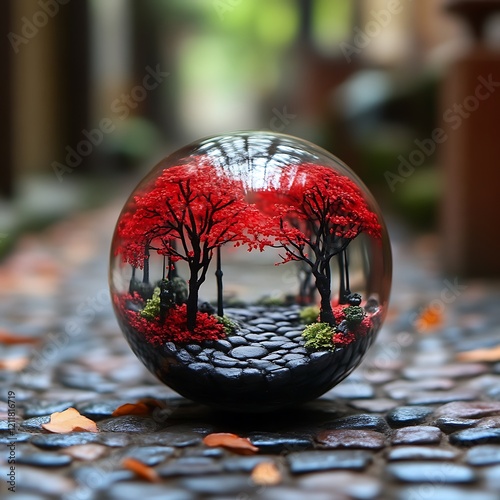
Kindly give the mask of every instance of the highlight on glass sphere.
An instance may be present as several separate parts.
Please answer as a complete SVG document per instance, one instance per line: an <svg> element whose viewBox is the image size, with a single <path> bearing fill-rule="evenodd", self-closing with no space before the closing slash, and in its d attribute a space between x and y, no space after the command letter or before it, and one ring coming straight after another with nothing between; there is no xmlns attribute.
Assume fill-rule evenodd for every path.
<svg viewBox="0 0 500 500"><path fill-rule="evenodd" d="M388 237L379 209L365 186L348 167L327 151L295 137L267 132L241 132L209 138L189 145L164 159L141 181L124 206L117 223L111 251L110 286L116 317L133 351L157 378L185 397L219 409L249 412L267 411L302 403L322 395L352 372L372 344L386 314L391 282L391 255Z"/></svg>

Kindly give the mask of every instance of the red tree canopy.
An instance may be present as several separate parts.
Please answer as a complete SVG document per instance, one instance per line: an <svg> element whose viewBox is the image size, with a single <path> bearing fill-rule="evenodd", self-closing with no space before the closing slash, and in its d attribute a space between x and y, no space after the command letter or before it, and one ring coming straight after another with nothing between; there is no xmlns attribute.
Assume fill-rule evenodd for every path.
<svg viewBox="0 0 500 500"><path fill-rule="evenodd" d="M275 186L271 189L258 193L257 204L267 215L278 221L279 230L273 233L287 251L284 261L295 260L306 260L313 266L313 261L318 259L327 260L346 248L349 243L361 233L365 233L375 238L381 238L381 228L377 215L369 209L360 189L351 179L329 168L313 164L290 165L282 170ZM315 252L315 257L307 253L311 251Z"/></svg>
<svg viewBox="0 0 500 500"><path fill-rule="evenodd" d="M143 267L145 251L148 247L164 255L169 255L173 261L182 259L188 262L201 262L211 258L213 249L227 243L256 245L260 216L256 208L246 202L242 182L228 177L221 171L213 167L207 158L201 157L187 165L175 166L164 170L151 189L135 197L131 209L122 216L118 229L118 233L122 243L116 252L122 254L122 260L136 267Z"/></svg>

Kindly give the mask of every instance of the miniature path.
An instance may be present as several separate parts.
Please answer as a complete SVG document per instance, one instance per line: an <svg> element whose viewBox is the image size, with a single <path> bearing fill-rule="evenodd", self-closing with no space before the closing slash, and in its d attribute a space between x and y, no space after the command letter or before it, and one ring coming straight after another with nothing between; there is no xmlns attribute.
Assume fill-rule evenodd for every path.
<svg viewBox="0 0 500 500"><path fill-rule="evenodd" d="M498 500L500 487L500 361L466 362L455 357L457 353L484 347L491 354L500 341L500 286L440 278L434 257L436 246L433 238L412 239L396 231L394 286L389 317L366 361L346 380L319 399L304 406L277 414L239 415L216 413L182 398L152 377L134 356L119 329L111 309L107 285L108 242L120 207L116 206L71 218L36 236L25 237L0 268L0 443L1 497L29 500L48 499L165 499L188 500L197 498L287 500L385 499L458 500ZM71 407L98 423L99 433L52 434L42 429L51 414ZM211 432L231 432L250 439L260 452L245 457L221 448L208 448L201 439ZM118 406L148 397L165 402L165 408L150 416L110 416ZM161 482L149 482L122 465L125 457L133 457L156 470ZM272 462L280 472L273 485L251 473L259 462ZM415 319L429 303L440 315L425 314L424 331L417 330ZM15 411L15 441L8 430ZM9 479L15 483L15 494L9 492ZM14 470L7 459L15 457ZM27 344L14 341L26 337Z"/></svg>

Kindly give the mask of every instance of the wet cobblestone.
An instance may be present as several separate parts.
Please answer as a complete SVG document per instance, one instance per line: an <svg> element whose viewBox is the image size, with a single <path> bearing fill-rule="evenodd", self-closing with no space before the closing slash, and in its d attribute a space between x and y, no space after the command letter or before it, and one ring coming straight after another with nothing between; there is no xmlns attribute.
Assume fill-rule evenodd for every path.
<svg viewBox="0 0 500 500"><path fill-rule="evenodd" d="M396 268L390 315L367 359L349 378L317 400L299 407L266 414L231 414L214 411L184 399L157 381L135 358L116 325L107 291L107 258L110 234L118 211L113 208L79 216L51 228L37 238L26 238L0 268L0 331L39 338L40 342L28 345L0 345L0 362L18 358L20 369L0 369L0 497L7 493L8 447L11 443L7 399L8 390L16 394L16 496L28 500L50 500L58 498L115 499L157 498L174 500L247 498L290 500L383 499L496 500L500 486L500 362L460 362L455 355L463 350L497 345L496 337L500 327L500 286L478 282L468 284L466 290L444 308L442 325L425 332L418 331L410 318L428 301L439 298L443 283L434 265L422 270L422 255L432 263L433 248L427 243L395 241ZM297 320L296 312L285 321L268 313L268 317L253 319L247 337L231 337L211 350L217 370L245 372L250 376L263 376L258 366L267 366L265 376L280 378L286 386L288 367L301 362L306 354L286 325ZM50 434L42 428L51 414L71 407L98 423L99 433ZM228 449L205 447L203 437L212 432L230 432L249 439L260 451L254 456L241 456ZM111 416L124 403L135 403L144 398L156 398L162 405L149 415ZM263 462L273 464L282 475L277 485L258 485L251 477L256 467ZM122 465L129 456L152 468L159 475L159 483L148 483ZM203 355L195 344L178 351L194 361L190 368L204 370ZM252 335L265 337L266 351L248 343ZM275 352L279 339L286 338L291 351ZM323 364L325 356L314 354L311 358ZM235 313L244 318L249 312L234 308Z"/></svg>

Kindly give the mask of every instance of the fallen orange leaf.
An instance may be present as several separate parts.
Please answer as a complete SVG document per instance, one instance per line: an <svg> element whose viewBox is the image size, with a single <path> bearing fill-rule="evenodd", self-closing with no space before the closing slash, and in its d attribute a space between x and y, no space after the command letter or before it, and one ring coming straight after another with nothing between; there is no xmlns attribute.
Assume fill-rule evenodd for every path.
<svg viewBox="0 0 500 500"><path fill-rule="evenodd" d="M443 322L443 316L442 312L437 310L432 307L428 306L420 312L418 317L415 321L415 325L416 329L422 333L427 332L431 330L440 326Z"/></svg>
<svg viewBox="0 0 500 500"><path fill-rule="evenodd" d="M254 483L258 485L266 486L270 486L279 484L282 480L281 474L277 466L272 462L261 462L255 466L251 474L251 478Z"/></svg>
<svg viewBox="0 0 500 500"><path fill-rule="evenodd" d="M29 363L29 358L23 357L19 358L8 358L0 361L0 369L4 370L13 371L20 371L24 369Z"/></svg>
<svg viewBox="0 0 500 500"><path fill-rule="evenodd" d="M146 415L151 413L151 408L143 403L127 403L120 406L113 411L112 416L113 417L128 415Z"/></svg>
<svg viewBox="0 0 500 500"><path fill-rule="evenodd" d="M457 360L465 362L493 362L500 361L500 345L492 348L488 348L478 349L470 351L458 353L456 356Z"/></svg>
<svg viewBox="0 0 500 500"><path fill-rule="evenodd" d="M8 332L4 330L0 330L0 343L13 345L20 344L34 344L39 342L42 340L39 338L13 334Z"/></svg>
<svg viewBox="0 0 500 500"><path fill-rule="evenodd" d="M98 432L97 426L95 422L82 415L74 408L69 408L62 412L56 412L51 414L49 423L41 424L44 429L54 433L59 433L80 432L84 431L93 432Z"/></svg>
<svg viewBox="0 0 500 500"><path fill-rule="evenodd" d="M221 446L239 454L246 455L257 453L260 450L252 444L248 438L243 438L231 433L213 433L204 437L203 441L205 445L212 447Z"/></svg>
<svg viewBox="0 0 500 500"><path fill-rule="evenodd" d="M71 446L63 449L62 453L69 455L74 458L78 460L87 461L92 461L100 457L106 453L107 447L99 444L89 443L90 444L77 445Z"/></svg>
<svg viewBox="0 0 500 500"><path fill-rule="evenodd" d="M152 409L157 408L163 409L166 408L166 404L163 402L153 398L145 397L147 398L142 398L138 400L138 403L142 403L146 405Z"/></svg>
<svg viewBox="0 0 500 500"><path fill-rule="evenodd" d="M148 481L153 482L159 482L160 478L156 470L151 467L146 465L138 460L130 457L128 457L123 460L122 464L124 468L129 470L133 472L138 476Z"/></svg>

